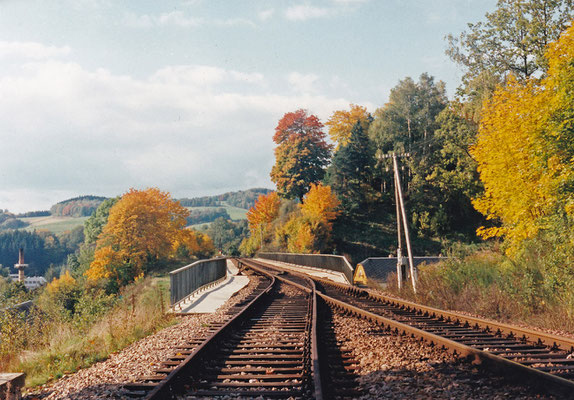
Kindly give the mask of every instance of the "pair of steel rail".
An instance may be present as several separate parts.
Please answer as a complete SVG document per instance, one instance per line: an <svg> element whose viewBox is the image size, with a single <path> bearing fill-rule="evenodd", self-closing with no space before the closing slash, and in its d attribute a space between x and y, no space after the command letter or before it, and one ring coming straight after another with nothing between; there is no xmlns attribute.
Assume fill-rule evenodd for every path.
<svg viewBox="0 0 574 400"><path fill-rule="evenodd" d="M154 379L125 385L126 396L150 399L174 399L180 396L204 398L230 395L246 397L283 398L310 398L323 399L319 369L317 330L317 302L313 282L305 277L293 282L264 270L253 268L259 274L268 277L268 285L224 324L213 331L188 354L178 356L170 370L163 370L163 375L154 375ZM282 283L296 287L302 296L284 296L277 287Z"/></svg>
<svg viewBox="0 0 574 400"><path fill-rule="evenodd" d="M333 308L355 316L367 319L383 327L387 331L419 338L434 346L440 346L462 357L472 358L473 362L498 371L502 374L563 398L574 398L574 340L514 326L484 320L453 312L448 312L385 296L376 292L305 275L264 262L245 259L239 259L238 264L269 277L270 285L238 313L236 317L230 320L217 330L190 354L144 397L149 399L172 398L184 392L192 395L188 377L202 369L202 362L211 355L218 336L237 329L242 318L249 317L251 308L268 297L279 280L297 287L310 299L307 305L308 324L307 342L304 353L308 359L300 361L308 366L308 376L301 378L308 384L299 397L322 399L324 395L319 359L320 353L317 333L318 315L317 311L319 298ZM281 396L279 392L265 391L264 397ZM260 396L254 390L251 397ZM222 391L221 397L231 393Z"/></svg>
<svg viewBox="0 0 574 400"><path fill-rule="evenodd" d="M566 398L574 398L574 339L563 337L529 329L468 316L458 313L441 310L386 296L371 290L338 283L324 279L312 277L318 289L318 296L331 306L342 311L374 322L398 334L405 334L425 340L431 345L440 346L487 368L496 371L520 383L529 385L538 390ZM275 265L259 262L267 268L281 270Z"/></svg>

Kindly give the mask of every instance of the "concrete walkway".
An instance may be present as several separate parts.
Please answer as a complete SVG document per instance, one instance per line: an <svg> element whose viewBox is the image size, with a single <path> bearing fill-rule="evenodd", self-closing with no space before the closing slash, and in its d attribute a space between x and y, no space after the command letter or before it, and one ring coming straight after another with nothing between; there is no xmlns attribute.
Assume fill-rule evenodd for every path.
<svg viewBox="0 0 574 400"><path fill-rule="evenodd" d="M229 261L227 261L227 278L216 286L196 294L189 300L182 304L182 309L177 313L182 314L209 313L213 313L229 299L234 294L240 290L248 284L249 280L248 276L237 275L238 269Z"/></svg>

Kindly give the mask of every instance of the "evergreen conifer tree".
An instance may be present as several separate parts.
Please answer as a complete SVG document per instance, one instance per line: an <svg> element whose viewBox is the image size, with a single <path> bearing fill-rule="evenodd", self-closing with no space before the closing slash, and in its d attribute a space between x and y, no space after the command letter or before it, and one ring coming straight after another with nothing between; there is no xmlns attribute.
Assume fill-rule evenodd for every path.
<svg viewBox="0 0 574 400"><path fill-rule="evenodd" d="M358 212L368 196L368 193L371 189L370 184L372 173L372 168L374 157L374 152L369 139L367 135L364 131L359 120L354 126L347 144L340 147L335 154L331 165L328 170L327 174L326 181L332 188L341 202L343 209L348 212Z"/></svg>

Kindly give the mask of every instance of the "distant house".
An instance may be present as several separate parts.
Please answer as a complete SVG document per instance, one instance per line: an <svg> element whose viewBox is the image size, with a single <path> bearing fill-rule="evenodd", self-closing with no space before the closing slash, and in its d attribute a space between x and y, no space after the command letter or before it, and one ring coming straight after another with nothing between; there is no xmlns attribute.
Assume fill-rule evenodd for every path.
<svg viewBox="0 0 574 400"><path fill-rule="evenodd" d="M47 280L43 277L39 276L34 276L30 277L26 277L23 282L26 289L31 290L38 288L47 284ZM17 282L19 279L19 275L17 274L10 274L9 276L12 281Z"/></svg>

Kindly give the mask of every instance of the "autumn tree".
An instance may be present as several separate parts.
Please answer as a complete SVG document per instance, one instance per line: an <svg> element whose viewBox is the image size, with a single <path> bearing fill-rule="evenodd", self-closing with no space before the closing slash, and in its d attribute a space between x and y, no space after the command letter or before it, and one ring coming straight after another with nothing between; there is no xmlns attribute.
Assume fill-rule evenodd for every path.
<svg viewBox="0 0 574 400"><path fill-rule="evenodd" d="M76 305L79 300L81 292L81 288L76 280L70 274L68 270L58 278L56 278L47 284L44 297L50 302L54 303L68 316L74 313Z"/></svg>
<svg viewBox="0 0 574 400"><path fill-rule="evenodd" d="M278 215L281 202L277 192L271 192L266 195L260 194L253 207L251 207L247 214L248 226L249 226L250 236L244 240L241 246L242 252L245 254L252 254L258 249L262 248L266 237L270 234L270 227L272 222Z"/></svg>
<svg viewBox="0 0 574 400"><path fill-rule="evenodd" d="M317 253L330 250L332 243L332 224L339 214L339 201L329 186L325 186L321 184L312 184L310 189L299 206L297 211L292 213L288 221L282 225L278 226L275 232L276 240L281 248L290 252L301 253Z"/></svg>
<svg viewBox="0 0 574 400"><path fill-rule="evenodd" d="M350 106L350 110L336 110L325 124L329 129L328 133L333 142L337 143L337 151L341 146L345 146L348 142L351 136L353 128L359 122L364 133L367 132L372 118L370 114L365 107L352 104Z"/></svg>
<svg viewBox="0 0 574 400"><path fill-rule="evenodd" d="M457 36L451 35L447 37L449 44L447 55L464 69L463 84L457 93L466 99L465 111L478 123L483 102L489 99L497 84L502 83L510 73L519 81L543 74L547 71L548 61L545 54L548 43L556 40L574 16L574 3L570 0L499 0L495 11L486 14L484 21L468 24L468 30Z"/></svg>
<svg viewBox="0 0 574 400"><path fill-rule="evenodd" d="M190 229L179 229L172 244L172 256L174 260L186 262L193 258L207 258L214 253L214 245L212 239L207 234Z"/></svg>
<svg viewBox="0 0 574 400"><path fill-rule="evenodd" d="M268 194L259 196L254 206L247 212L247 218L250 230L255 231L270 224L277 216L280 204L280 200L277 192L271 192Z"/></svg>
<svg viewBox="0 0 574 400"><path fill-rule="evenodd" d="M275 155L276 161L271 172L271 179L277 185L278 194L285 198L295 198L302 200L304 194L308 192L311 183L317 183L323 178L324 170L328 163L332 146L325 141L325 134L322 129L323 125L316 116L308 114L306 110L301 109L294 112L286 113L277 125L273 139L276 144Z"/></svg>
<svg viewBox="0 0 574 400"><path fill-rule="evenodd" d="M340 203L336 196L332 192L331 187L320 184L312 184L309 192L305 195L303 203L300 206L302 215L324 223L329 227L331 227L331 223L337 217L340 212L338 209Z"/></svg>
<svg viewBox="0 0 574 400"><path fill-rule="evenodd" d="M168 257L173 249L174 242L181 237L189 212L177 202L171 199L169 194L154 188L141 191L131 189L110 209L108 221L98 239L94 259L86 273L87 277L92 281L107 279L119 286L125 284L156 266L159 261Z"/></svg>
<svg viewBox="0 0 574 400"><path fill-rule="evenodd" d="M548 74L543 80L531 79L521 82L511 77L505 86L499 87L485 107L476 144L471 150L478 163L480 175L486 193L475 201L475 206L490 219L500 220L501 226L480 231L483 236L505 236L510 253L514 253L524 241L552 228L557 221L570 221L573 215L574 169L571 161L574 157L574 95L574 26L565 31L556 43L552 44L546 54L549 62Z"/></svg>

